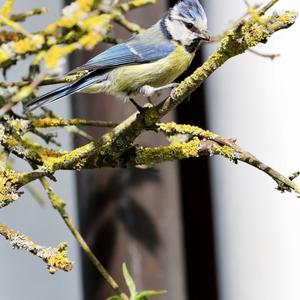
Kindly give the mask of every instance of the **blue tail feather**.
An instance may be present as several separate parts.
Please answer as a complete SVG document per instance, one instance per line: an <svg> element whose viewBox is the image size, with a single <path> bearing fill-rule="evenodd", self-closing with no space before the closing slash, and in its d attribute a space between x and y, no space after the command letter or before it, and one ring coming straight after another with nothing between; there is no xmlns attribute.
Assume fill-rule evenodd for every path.
<svg viewBox="0 0 300 300"><path fill-rule="evenodd" d="M71 95L97 82L99 82L104 79L103 76L87 76L82 78L75 82L70 84L64 85L41 96L32 100L25 105L25 111L28 112L32 111L39 107L53 102L58 100L63 97Z"/></svg>

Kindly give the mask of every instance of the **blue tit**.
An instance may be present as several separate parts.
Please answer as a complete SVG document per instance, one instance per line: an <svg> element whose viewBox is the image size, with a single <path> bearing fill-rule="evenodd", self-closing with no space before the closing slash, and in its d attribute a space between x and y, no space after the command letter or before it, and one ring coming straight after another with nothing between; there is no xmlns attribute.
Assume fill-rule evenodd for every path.
<svg viewBox="0 0 300 300"><path fill-rule="evenodd" d="M125 42L114 46L103 52L91 59L86 63L70 72L69 74L76 74L76 72L83 72L84 74L80 79L75 82L64 85L37 98L27 103L26 109L30 111L45 104L47 104L69 95L79 92L90 93L97 93L102 92L119 96L123 98L128 99L138 94L149 97L165 89L170 89L177 85L172 82L189 67L195 55L196 51L203 42L210 39L207 29L207 19L203 8L198 0L179 0L174 7L170 8L158 22L146 30L132 37Z"/></svg>

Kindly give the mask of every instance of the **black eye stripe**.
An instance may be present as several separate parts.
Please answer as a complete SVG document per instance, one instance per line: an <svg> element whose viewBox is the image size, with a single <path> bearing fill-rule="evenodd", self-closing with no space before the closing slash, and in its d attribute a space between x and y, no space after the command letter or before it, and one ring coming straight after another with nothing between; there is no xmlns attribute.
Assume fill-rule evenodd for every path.
<svg viewBox="0 0 300 300"><path fill-rule="evenodd" d="M192 23L188 22L184 22L185 27L191 31L194 32L198 33L199 31Z"/></svg>

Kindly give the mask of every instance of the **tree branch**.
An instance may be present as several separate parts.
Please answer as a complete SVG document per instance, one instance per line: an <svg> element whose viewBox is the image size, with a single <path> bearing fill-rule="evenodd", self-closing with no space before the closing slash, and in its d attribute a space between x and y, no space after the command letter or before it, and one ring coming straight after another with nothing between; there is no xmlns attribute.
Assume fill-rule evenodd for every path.
<svg viewBox="0 0 300 300"><path fill-rule="evenodd" d="M121 291L119 286L117 283L107 271L92 251L76 227L68 213L65 208L66 204L63 200L59 198L49 184L46 178L42 177L40 180L42 185L43 186L54 209L56 209L71 232L72 234L79 244L84 252L86 253L91 262L114 291L116 294L120 295L121 299L128 300L128 297Z"/></svg>
<svg viewBox="0 0 300 300"><path fill-rule="evenodd" d="M28 237L13 230L6 226L7 225L0 224L0 234L11 243L12 247L16 249L20 249L25 250L40 258L47 263L48 269L51 274L53 274L58 270L62 270L68 272L72 270L73 266L73 262L69 260L68 255L66 248L67 248L67 243L63 243L59 244L56 248L53 248L41 246L31 241Z"/></svg>
<svg viewBox="0 0 300 300"><path fill-rule="evenodd" d="M222 40L219 47L216 52L211 55L206 62L191 75L181 82L179 86L173 91L172 95L155 107L147 107L146 112L142 115L138 113L134 114L117 126L110 132L101 137L97 140L76 149L64 155L45 163L44 167L46 167L50 172L54 172L59 169L68 169L71 167L80 168L89 160L94 160L101 155L106 155L113 161L117 159L127 150L132 146L134 141L145 129L149 129L169 112L177 106L205 81L213 72L221 66L229 59L244 52L249 48L256 46L259 42L265 42L271 35L277 31L289 27L294 23L298 13L292 11L277 15L273 15L266 24L257 23L256 19L252 17L247 18L237 26L228 31Z"/></svg>
<svg viewBox="0 0 300 300"><path fill-rule="evenodd" d="M88 126L99 127L112 128L118 126L116 125L118 124L111 121L88 120L76 118L72 119L49 118L39 118L37 119L33 119L31 122L31 126L34 128L44 128L55 127L76 126Z"/></svg>

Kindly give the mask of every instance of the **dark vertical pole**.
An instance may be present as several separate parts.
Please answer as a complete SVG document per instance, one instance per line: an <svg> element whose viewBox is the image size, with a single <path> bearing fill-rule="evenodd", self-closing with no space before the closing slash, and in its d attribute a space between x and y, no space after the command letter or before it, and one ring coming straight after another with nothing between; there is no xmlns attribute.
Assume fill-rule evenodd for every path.
<svg viewBox="0 0 300 300"><path fill-rule="evenodd" d="M160 299L185 300L185 276L183 258L181 228L181 211L179 197L179 190L178 171L176 163L167 163L159 166L154 170L128 169L111 169L84 171L78 173L77 180L80 223L82 232L96 254L116 279L124 286L121 274L121 262L126 262L137 284L138 289L168 289L168 294ZM104 95L92 95L78 94L73 97L73 116L90 119L121 121L133 112L132 105ZM83 276L85 291L85 299L93 300L97 299L102 300L111 295L110 289L83 255ZM166 8L166 1L160 1L154 6L150 6L133 12L130 18L143 26L147 27L159 19ZM147 133L137 140L140 144L151 145L165 143L164 138L153 134ZM78 53L73 56L72 64L73 68L104 49L102 48L88 54ZM88 132L94 136L98 136L103 130L93 129ZM75 145L80 145L83 141L76 138ZM174 115L170 114L169 118L174 120ZM121 29L116 36L120 36Z"/></svg>
<svg viewBox="0 0 300 300"><path fill-rule="evenodd" d="M188 299L201 299L204 295L206 300L218 300L215 248L212 212L212 203L209 164L208 158L199 158L186 160L180 162L180 175L182 204L183 224L185 251L185 257L187 281L187 287ZM177 110L177 119L178 123L196 125L207 129L204 85L192 94L190 98L180 105ZM179 82L202 64L201 49L197 54L189 70L177 80ZM170 0L170 5L174 4L178 1Z"/></svg>

